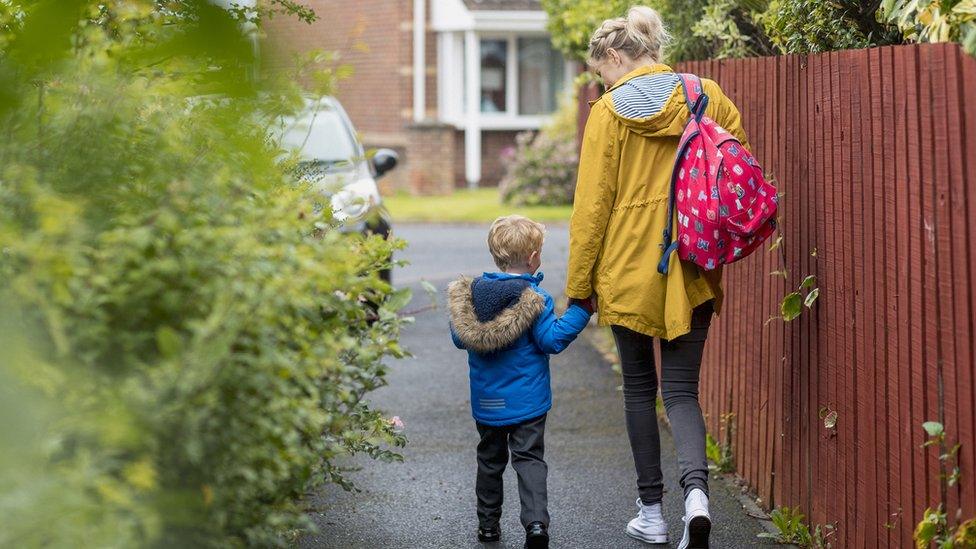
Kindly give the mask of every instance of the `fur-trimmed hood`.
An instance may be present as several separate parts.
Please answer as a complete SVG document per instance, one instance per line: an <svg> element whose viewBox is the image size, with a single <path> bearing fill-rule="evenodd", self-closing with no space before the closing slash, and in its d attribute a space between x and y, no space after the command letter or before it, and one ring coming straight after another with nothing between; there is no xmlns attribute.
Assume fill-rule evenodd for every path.
<svg viewBox="0 0 976 549"><path fill-rule="evenodd" d="M501 273L485 273L485 275L474 279L462 277L448 285L448 309L454 332L467 349L482 354L503 350L511 345L530 329L545 307L545 298L534 288L543 276L517 275L508 275Z"/></svg>

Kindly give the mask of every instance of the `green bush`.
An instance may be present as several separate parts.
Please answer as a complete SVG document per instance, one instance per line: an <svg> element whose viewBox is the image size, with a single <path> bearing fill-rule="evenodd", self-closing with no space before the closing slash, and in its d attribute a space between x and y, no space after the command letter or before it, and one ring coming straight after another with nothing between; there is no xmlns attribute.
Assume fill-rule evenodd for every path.
<svg viewBox="0 0 976 549"><path fill-rule="evenodd" d="M883 0L878 11L878 19L896 26L906 40L917 42L946 42L953 41L960 42L970 55L976 55L976 0L929 0L925 1Z"/></svg>
<svg viewBox="0 0 976 549"><path fill-rule="evenodd" d="M562 102L552 121L538 132L522 132L516 136L516 148L507 152L506 160L506 174L500 184L500 192L503 203L517 206L560 205L572 204L575 190L577 167L579 158L576 140L577 122L577 104L571 97L567 97Z"/></svg>
<svg viewBox="0 0 976 549"><path fill-rule="evenodd" d="M249 79L253 50L227 13L201 0L159 10L154 2L45 1L23 8L6 1L0 11L0 118L5 135L0 144L0 406L0 546L269 546L286 544L288 532L309 526L300 498L325 482L347 484L337 460L355 451L386 460L398 457L388 449L404 442L388 419L365 404L364 394L384 384L383 357L403 355L396 341L402 321L395 313L410 296L381 282L376 272L388 264L392 243L339 233L317 194L296 184L265 131L269 118L300 105L300 91L286 81Z"/></svg>
<svg viewBox="0 0 976 549"><path fill-rule="evenodd" d="M638 5L647 5L657 10L661 15L672 36L672 42L664 51L668 62L707 58L710 54L709 39L694 35L693 27L701 18L708 0L692 0L688 1L666 0L542 0L542 4L548 15L548 28L555 46L568 56L585 61L590 36L605 19L624 16L630 7Z"/></svg>
<svg viewBox="0 0 976 549"><path fill-rule="evenodd" d="M867 2L824 0L614 0L610 2L567 0L542 0L549 15L549 28L554 44L566 54L581 59L585 57L589 38L600 23L606 18L623 16L632 5L648 5L659 12L672 35L672 41L665 51L666 61L672 63L691 60L775 54L809 53L901 43L903 39L894 25L898 26L908 40L958 40L971 50L976 47L976 23L972 23L976 13L971 0L946 0L940 11L937 1L877 0ZM888 6L887 12L878 9L883 5Z"/></svg>
<svg viewBox="0 0 976 549"><path fill-rule="evenodd" d="M848 0L770 0L768 8L761 17L765 32L780 54L813 53L846 49L855 49L901 42L895 31L877 21L876 14L880 1L864 2Z"/></svg>

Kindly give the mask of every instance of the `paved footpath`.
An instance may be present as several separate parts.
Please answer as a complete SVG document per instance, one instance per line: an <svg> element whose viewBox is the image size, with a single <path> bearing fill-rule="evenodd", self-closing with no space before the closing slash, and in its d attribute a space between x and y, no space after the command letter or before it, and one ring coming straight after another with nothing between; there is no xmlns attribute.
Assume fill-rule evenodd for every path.
<svg viewBox="0 0 976 549"><path fill-rule="evenodd" d="M395 283L416 288L412 309L431 303L418 284L423 278L442 290L437 310L421 313L403 335L403 345L415 356L391 363L388 386L373 393L373 405L403 419L409 440L402 463L379 463L359 458L353 462L362 469L349 474L362 492L349 494L331 485L312 498L313 517L321 533L301 539L299 547L352 548L406 548L522 547L524 536L518 521L518 500L515 475L510 469L506 472L502 543L484 547L475 540L474 488L476 431L470 415L466 355L451 344L443 302L443 288L458 274L476 275L492 266L485 242L487 226L414 225L396 227L396 234L411 244L401 256L412 264L395 272ZM566 352L551 359L554 405L547 424L546 457L550 467L549 484L552 548L616 548L651 547L626 537L624 526L636 513L635 473L625 430L619 377L585 338L580 338ZM744 511L725 483L712 482L711 508L714 522L712 541L713 548L758 547L759 524ZM681 508L673 444L666 431L661 434L666 491L664 502L673 548L681 538ZM557 296L564 286L567 236L565 227L551 226L543 254L544 286Z"/></svg>

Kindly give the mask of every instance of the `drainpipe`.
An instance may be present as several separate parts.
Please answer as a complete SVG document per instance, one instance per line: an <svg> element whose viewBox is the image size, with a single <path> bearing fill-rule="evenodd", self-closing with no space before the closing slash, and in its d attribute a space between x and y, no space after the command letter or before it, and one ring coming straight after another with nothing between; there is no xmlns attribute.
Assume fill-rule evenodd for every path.
<svg viewBox="0 0 976 549"><path fill-rule="evenodd" d="M414 0L413 10L413 122L422 122L426 117L425 81L426 77L425 54L425 39L426 31L425 0Z"/></svg>

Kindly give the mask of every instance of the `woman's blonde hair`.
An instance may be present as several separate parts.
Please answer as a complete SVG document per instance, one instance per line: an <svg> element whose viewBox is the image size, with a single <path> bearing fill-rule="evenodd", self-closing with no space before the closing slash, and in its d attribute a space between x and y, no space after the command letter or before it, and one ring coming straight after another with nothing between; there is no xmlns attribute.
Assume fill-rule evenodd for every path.
<svg viewBox="0 0 976 549"><path fill-rule="evenodd" d="M649 55L656 63L662 59L664 48L670 40L670 36L658 12L648 6L636 6L630 8L626 16L605 20L590 38L587 63L592 65L604 59L609 48L626 54L632 59L639 59Z"/></svg>

